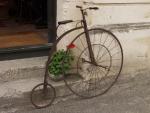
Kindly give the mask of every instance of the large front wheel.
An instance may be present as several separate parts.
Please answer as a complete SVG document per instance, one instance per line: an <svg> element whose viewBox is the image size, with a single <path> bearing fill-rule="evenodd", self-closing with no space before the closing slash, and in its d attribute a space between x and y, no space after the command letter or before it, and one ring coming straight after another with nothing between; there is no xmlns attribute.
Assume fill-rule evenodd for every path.
<svg viewBox="0 0 150 113"><path fill-rule="evenodd" d="M90 38L92 50L94 55L94 58L97 64L93 64L91 61L89 50L85 35L85 32L82 33L75 38L73 40L70 44L70 46L68 46L66 54L70 51L74 58L74 60L71 65L70 69L73 69L70 71L72 74L65 76L64 80L68 88L75 94L84 98L89 98L101 95L105 93L111 88L118 78L121 72L123 64L123 51L120 43L116 36L109 31L99 28L94 28L96 29L92 29L88 30ZM62 65L65 66L65 63Z"/></svg>

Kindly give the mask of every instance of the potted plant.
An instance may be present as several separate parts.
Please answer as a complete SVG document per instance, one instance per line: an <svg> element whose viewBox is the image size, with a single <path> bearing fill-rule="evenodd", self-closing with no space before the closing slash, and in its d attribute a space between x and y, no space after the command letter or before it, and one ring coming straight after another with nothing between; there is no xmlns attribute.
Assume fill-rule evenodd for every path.
<svg viewBox="0 0 150 113"><path fill-rule="evenodd" d="M62 50L58 50L53 56L50 64L49 65L48 69L49 71L49 75L52 80L57 81L62 80L64 71L65 73L70 69L71 65L71 63L74 59L72 54L71 51L67 51L67 53L63 48Z"/></svg>

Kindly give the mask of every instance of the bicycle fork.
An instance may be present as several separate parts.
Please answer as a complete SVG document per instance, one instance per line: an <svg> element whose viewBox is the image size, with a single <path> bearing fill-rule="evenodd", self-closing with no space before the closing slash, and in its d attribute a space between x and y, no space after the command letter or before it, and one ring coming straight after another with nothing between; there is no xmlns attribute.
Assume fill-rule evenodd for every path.
<svg viewBox="0 0 150 113"><path fill-rule="evenodd" d="M85 17L84 11L82 10L81 9L82 15L82 19L83 17L82 23L83 21L84 30L85 34L88 47L90 57L91 61L92 64L97 65L94 55L92 47L90 38L88 29L87 24Z"/></svg>

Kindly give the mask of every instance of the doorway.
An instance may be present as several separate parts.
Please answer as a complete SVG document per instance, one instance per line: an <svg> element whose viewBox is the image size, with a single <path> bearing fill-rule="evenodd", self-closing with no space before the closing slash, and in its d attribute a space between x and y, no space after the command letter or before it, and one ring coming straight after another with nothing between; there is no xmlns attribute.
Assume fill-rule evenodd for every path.
<svg viewBox="0 0 150 113"><path fill-rule="evenodd" d="M48 35L54 36L52 35L56 33L52 33L56 31L53 30L48 31L48 25L54 28L55 24L50 24L52 23L56 23L56 17L54 17L54 15L56 12L56 7L54 7L56 3L55 0L0 0L0 49L7 48L21 47L28 46L40 45L49 43L51 39L49 39L50 36L47 35L50 34ZM46 15L49 14L49 17ZM50 37L52 38L54 38L54 37Z"/></svg>

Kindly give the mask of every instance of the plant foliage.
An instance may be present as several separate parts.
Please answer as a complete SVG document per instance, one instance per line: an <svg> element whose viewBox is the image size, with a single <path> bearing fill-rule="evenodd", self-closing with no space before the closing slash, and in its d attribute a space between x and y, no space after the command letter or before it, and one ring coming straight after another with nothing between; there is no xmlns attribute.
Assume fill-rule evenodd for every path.
<svg viewBox="0 0 150 113"><path fill-rule="evenodd" d="M71 65L71 63L74 59L73 54L72 56L71 51L67 51L67 52L62 49L63 50L58 50L52 57L52 59L49 65L49 69L48 67L50 74L53 74L55 76L59 76L59 75L64 73L65 71L65 73L70 69Z"/></svg>

